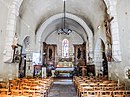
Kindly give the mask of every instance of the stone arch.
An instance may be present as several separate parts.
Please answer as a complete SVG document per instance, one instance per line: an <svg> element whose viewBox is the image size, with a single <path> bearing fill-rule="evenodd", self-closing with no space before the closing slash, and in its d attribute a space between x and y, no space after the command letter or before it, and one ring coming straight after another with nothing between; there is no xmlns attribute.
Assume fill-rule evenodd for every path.
<svg viewBox="0 0 130 97"><path fill-rule="evenodd" d="M68 13L66 13L66 17L76 21L77 22L83 27L85 31L88 36L89 47L89 51L92 52L93 50L93 36L92 32L85 22L80 18L78 16ZM43 23L40 27L37 32L36 39L36 43L40 49L41 37L42 35L47 26L55 20L63 17L63 13L59 13L61 14L57 14L51 17Z"/></svg>
<svg viewBox="0 0 130 97"><path fill-rule="evenodd" d="M105 3L107 8L108 8L110 4L110 0L104 0L104 4Z"/></svg>
<svg viewBox="0 0 130 97"><path fill-rule="evenodd" d="M25 50L29 47L30 43L30 36L26 36L23 40L22 42L23 48L23 53L27 52Z"/></svg>

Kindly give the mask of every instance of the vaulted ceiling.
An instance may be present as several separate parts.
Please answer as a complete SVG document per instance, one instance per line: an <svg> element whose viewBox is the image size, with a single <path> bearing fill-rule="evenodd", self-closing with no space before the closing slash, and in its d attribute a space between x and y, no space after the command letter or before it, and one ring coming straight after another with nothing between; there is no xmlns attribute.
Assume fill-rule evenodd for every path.
<svg viewBox="0 0 130 97"><path fill-rule="evenodd" d="M20 15L21 19L22 19L28 23L35 31L37 31L41 25L43 23L49 18L54 15L61 13L63 13L63 4L64 4L63 0L24 0L20 8ZM102 24L104 20L106 9L105 11L106 7L105 4L103 0L66 0L66 12L77 16L83 20L85 20L84 21L92 31L92 32L98 27L96 26L102 25ZM52 22L51 26L51 30L55 31L59 26L60 24L61 26L63 22L60 19L55 21L57 23ZM79 24L74 22L77 22L70 19L68 19L67 25L71 27L72 28L81 28Z"/></svg>

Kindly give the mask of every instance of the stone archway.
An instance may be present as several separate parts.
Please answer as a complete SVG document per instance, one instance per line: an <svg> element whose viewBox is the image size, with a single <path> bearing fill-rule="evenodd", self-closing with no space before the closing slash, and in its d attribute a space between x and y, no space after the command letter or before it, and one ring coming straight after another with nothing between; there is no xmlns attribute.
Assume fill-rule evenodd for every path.
<svg viewBox="0 0 130 97"><path fill-rule="evenodd" d="M28 49L30 44L30 36L26 36L23 41L22 46L23 44L23 53L26 53L26 49Z"/></svg>
<svg viewBox="0 0 130 97"><path fill-rule="evenodd" d="M93 50L93 36L92 32L85 22L80 18L79 17L69 13L66 13L66 17L71 19L77 22L83 27L85 31L88 36L89 51L92 52ZM55 20L63 17L63 13L59 13L61 14L57 14L51 17L43 23L39 29L38 29L36 37L36 43L38 46L40 50L41 37L43 33L47 26ZM44 35L44 39L45 38L49 35ZM89 55L93 57L93 54Z"/></svg>
<svg viewBox="0 0 130 97"><path fill-rule="evenodd" d="M9 46L12 44L14 33L15 35L16 27L17 18L16 15L17 17L19 13L19 9L21 5L24 0L13 0L13 1L10 6L9 13L8 21L6 30L7 32L8 33L9 33L6 39L5 51L7 52L5 56L4 54L4 60L3 58L4 62L10 62L12 57L12 52L13 54L12 48ZM103 1L107 4L106 5L108 9L110 3L112 0L105 0ZM92 45L89 46L89 51L92 50L93 52ZM89 35L89 40L91 40L93 37L94 36L90 37L92 35ZM88 44L90 44L94 43L93 42L89 41L90 42L92 42ZM116 1L118 0L114 0L112 1ZM7 39L10 38L10 40ZM109 11L111 11L110 9ZM40 45L39 46L40 48Z"/></svg>

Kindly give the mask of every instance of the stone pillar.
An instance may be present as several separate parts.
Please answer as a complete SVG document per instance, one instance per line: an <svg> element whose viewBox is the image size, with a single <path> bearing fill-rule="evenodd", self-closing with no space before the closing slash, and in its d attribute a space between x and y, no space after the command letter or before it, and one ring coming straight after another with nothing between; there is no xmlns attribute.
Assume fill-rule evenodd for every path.
<svg viewBox="0 0 130 97"><path fill-rule="evenodd" d="M19 14L19 9L21 4L23 0L13 0L13 1L9 8L8 18L7 22L6 33L6 39L5 48L4 52L6 52L4 56L3 61L6 62L11 63L12 61L13 54L13 50L11 46L12 45L14 36L16 32L16 27L17 17Z"/></svg>
<svg viewBox="0 0 130 97"><path fill-rule="evenodd" d="M118 22L117 17L117 11L116 6L117 8L116 4L117 6L117 0L104 0L107 6L107 10L108 8L107 13L111 16L109 17L114 17L114 19L112 20L110 24L111 24L111 28L110 26L111 30L112 38L112 57L113 57L115 61L121 61L122 60L121 55L120 45L119 34Z"/></svg>
<svg viewBox="0 0 130 97"><path fill-rule="evenodd" d="M102 60L103 62L102 57L102 51L103 51L101 47L101 40L99 38L96 43L96 45L94 53L94 60L95 68L96 76L99 74L102 67Z"/></svg>
<svg viewBox="0 0 130 97"><path fill-rule="evenodd" d="M93 37L89 36L90 39L88 40L92 40L88 42L90 43L87 44L89 44L89 48L88 48L90 53L89 54L89 55L92 59L94 57L93 52Z"/></svg>
<svg viewBox="0 0 130 97"><path fill-rule="evenodd" d="M3 52L4 52L3 58L3 62L7 64L4 64L4 68L10 68L5 71L7 72L3 72L3 74L2 78L6 80L8 80L18 77L18 63L12 63L13 55L13 51L12 47L13 41L16 31L17 16L19 15L19 9L21 4L23 0L12 0L11 3L8 8L8 14L7 23L6 32L5 47Z"/></svg>
<svg viewBox="0 0 130 97"><path fill-rule="evenodd" d="M102 60L103 62L102 58L102 54L100 50L99 49L95 55L95 57L96 57L94 61L95 63L96 77L100 72L101 69L102 71Z"/></svg>

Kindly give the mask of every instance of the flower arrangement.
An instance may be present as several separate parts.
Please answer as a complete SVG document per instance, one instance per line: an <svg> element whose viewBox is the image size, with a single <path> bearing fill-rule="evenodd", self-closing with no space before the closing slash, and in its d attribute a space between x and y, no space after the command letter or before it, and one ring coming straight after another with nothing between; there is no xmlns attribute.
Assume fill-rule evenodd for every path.
<svg viewBox="0 0 130 97"><path fill-rule="evenodd" d="M129 80L130 78L130 69L128 69L127 74Z"/></svg>

